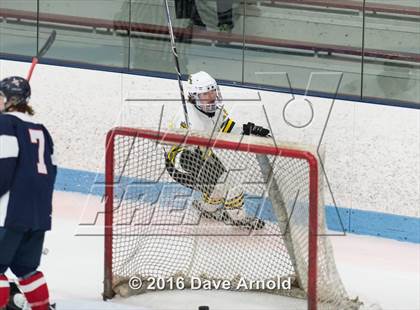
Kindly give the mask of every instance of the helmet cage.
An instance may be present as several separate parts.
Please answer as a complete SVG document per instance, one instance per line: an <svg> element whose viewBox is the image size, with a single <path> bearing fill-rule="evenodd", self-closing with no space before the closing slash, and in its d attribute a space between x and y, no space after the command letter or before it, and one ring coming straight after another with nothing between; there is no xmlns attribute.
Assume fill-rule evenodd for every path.
<svg viewBox="0 0 420 310"><path fill-rule="evenodd" d="M205 101L200 98L200 96L205 93L203 93L197 94L196 98L195 99L197 107L198 108L204 112L209 113L215 113L217 109L217 107L221 105L222 101L222 96L220 90L218 86L216 86L215 89L210 90L207 92L214 91L217 93L214 101L212 102Z"/></svg>
<svg viewBox="0 0 420 310"><path fill-rule="evenodd" d="M214 79L209 76L202 81L195 80L194 82L190 80L192 86L188 93L190 98L191 98L198 109L206 113L216 113L217 107L221 105L223 100L222 95L219 87ZM206 102L200 99L200 95L210 92L211 91L216 91L216 97L214 102Z"/></svg>

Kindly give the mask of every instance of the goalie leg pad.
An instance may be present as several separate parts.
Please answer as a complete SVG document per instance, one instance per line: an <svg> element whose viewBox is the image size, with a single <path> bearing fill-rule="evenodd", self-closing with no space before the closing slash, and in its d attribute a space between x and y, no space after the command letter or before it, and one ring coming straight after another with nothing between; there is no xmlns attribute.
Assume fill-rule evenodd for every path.
<svg viewBox="0 0 420 310"><path fill-rule="evenodd" d="M247 215L246 210L242 207L238 208L226 208L224 209L226 214L228 218L228 223L232 225L245 228L251 230L258 230L264 228L265 224L265 222L259 218Z"/></svg>
<svg viewBox="0 0 420 310"><path fill-rule="evenodd" d="M29 304L32 310L49 310L49 293L46 281L42 272L38 271L26 278L19 280L20 288Z"/></svg>
<svg viewBox="0 0 420 310"><path fill-rule="evenodd" d="M225 212L224 213L225 193L224 186L220 185L216 185L210 196L208 193L202 193L201 200L195 200L193 203L193 207L199 211L203 217L220 221L224 221L227 220L227 216Z"/></svg>
<svg viewBox="0 0 420 310"><path fill-rule="evenodd" d="M237 187L233 187L227 191L226 197L224 205L224 210L228 217L228 222L233 225L241 227L252 230L256 230L261 229L265 226L265 222L262 220L248 215L244 207L245 198L244 197L244 193L240 187L236 186Z"/></svg>
<svg viewBox="0 0 420 310"><path fill-rule="evenodd" d="M178 147L173 147L171 151L165 155L165 165L167 171L175 181L191 189L197 190L210 196L211 195L218 180L226 170L222 163L216 156L216 155L209 150L206 154L198 148L191 150Z"/></svg>
<svg viewBox="0 0 420 310"><path fill-rule="evenodd" d="M10 289L9 281L7 277L3 274L0 274L0 309L3 309L7 304L9 299Z"/></svg>
<svg viewBox="0 0 420 310"><path fill-rule="evenodd" d="M202 206L204 210L210 212L214 212L217 210L222 208L224 203L224 201L223 197L211 197L208 195L204 193L203 196L203 201Z"/></svg>
<svg viewBox="0 0 420 310"><path fill-rule="evenodd" d="M244 193L241 188L237 187L239 186L235 186L231 188L226 188L225 200L224 204L224 208L232 220L236 220L245 218L246 217L246 213L243 207L244 205Z"/></svg>
<svg viewBox="0 0 420 310"><path fill-rule="evenodd" d="M181 153L180 158L180 164L183 169L190 172L193 176L195 180L196 189L210 196L212 193L218 181L221 176L226 170L221 161L217 158L215 154L208 150L206 154L198 148L193 150L185 150Z"/></svg>
<svg viewBox="0 0 420 310"><path fill-rule="evenodd" d="M224 206L226 210L243 209L244 203L244 194L243 190L239 187L235 186L231 188L226 188L226 190Z"/></svg>
<svg viewBox="0 0 420 310"><path fill-rule="evenodd" d="M222 207L220 207L210 212L207 205L201 201L194 200L192 204L193 207L200 212L200 213L204 218L211 219L224 222L228 221L228 217L226 213Z"/></svg>
<svg viewBox="0 0 420 310"><path fill-rule="evenodd" d="M217 184L214 188L211 194L203 193L202 197L201 208L205 211L210 212L214 212L219 209L223 209L225 211L238 212L240 213L239 217L242 218L246 215L243 214L244 194L242 190L238 187L234 187L229 189L229 186L225 184Z"/></svg>

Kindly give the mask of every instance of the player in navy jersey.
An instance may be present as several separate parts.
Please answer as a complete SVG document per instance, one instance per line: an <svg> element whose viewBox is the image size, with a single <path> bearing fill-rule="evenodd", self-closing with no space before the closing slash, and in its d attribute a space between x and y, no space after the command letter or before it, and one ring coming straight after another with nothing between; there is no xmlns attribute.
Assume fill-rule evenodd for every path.
<svg viewBox="0 0 420 310"><path fill-rule="evenodd" d="M8 279L4 273L9 269L17 276L20 289L32 310L44 310L49 309L49 297L48 288L42 272L38 271L43 245L45 232L51 229L52 196L56 173L56 167L53 161L53 141L48 131L44 126L33 119L34 110L28 104L31 92L28 81L20 77L10 77L0 81L0 309L12 306L9 300L10 288Z"/></svg>

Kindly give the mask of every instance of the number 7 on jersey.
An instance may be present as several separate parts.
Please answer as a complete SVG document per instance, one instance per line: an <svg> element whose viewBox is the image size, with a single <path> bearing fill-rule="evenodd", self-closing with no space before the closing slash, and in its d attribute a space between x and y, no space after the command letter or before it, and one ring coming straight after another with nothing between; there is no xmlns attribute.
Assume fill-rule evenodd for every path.
<svg viewBox="0 0 420 310"><path fill-rule="evenodd" d="M31 143L38 144L38 156L37 169L39 174L48 174L47 168L44 160L45 144L45 139L44 134L42 130L33 129L29 129L30 139L31 139Z"/></svg>

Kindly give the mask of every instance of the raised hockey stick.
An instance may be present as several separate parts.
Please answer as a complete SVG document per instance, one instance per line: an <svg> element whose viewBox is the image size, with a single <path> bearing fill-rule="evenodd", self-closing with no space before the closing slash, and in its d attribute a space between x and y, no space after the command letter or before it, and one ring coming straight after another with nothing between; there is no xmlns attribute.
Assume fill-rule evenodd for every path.
<svg viewBox="0 0 420 310"><path fill-rule="evenodd" d="M54 42L56 37L56 32L54 29L52 32L45 43L39 51L36 56L32 58L32 62L27 76L27 80L30 81L33 71L38 62L40 58L44 56Z"/></svg>
<svg viewBox="0 0 420 310"><path fill-rule="evenodd" d="M185 121L188 127L189 125L189 121L184 92L183 86L182 85L180 68L179 63L178 55L175 43L175 39L172 26L168 3L168 0L164 0L165 4L166 13L168 26L169 34L170 34L171 48L174 58L175 64L175 68L177 75L181 98L182 103L184 112Z"/></svg>

